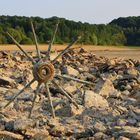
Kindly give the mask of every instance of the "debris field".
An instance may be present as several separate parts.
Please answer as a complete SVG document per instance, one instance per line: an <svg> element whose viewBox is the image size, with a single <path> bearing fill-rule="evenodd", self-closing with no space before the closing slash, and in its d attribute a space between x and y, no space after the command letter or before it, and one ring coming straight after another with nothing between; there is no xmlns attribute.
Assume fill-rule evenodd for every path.
<svg viewBox="0 0 140 140"><path fill-rule="evenodd" d="M51 94L56 117L54 119L51 113L50 106L45 87L42 85L35 101L35 105L30 118L28 116L31 108L35 90L37 86L37 82L34 83L29 87L7 107L3 108L13 97L16 94L28 83L33 79L32 68L32 64L21 52L17 51L10 52L8 51L1 51L0 54L0 124L0 139L7 140L23 140L21 139L30 140L99 140L140 140L140 61L131 59L125 59L117 58L109 59L101 56L97 57L92 51L88 52L83 49L77 49L73 50L70 50L56 61L55 66L55 73L64 75L69 75L73 78L77 78L93 84L80 83L72 80L64 79L60 77L56 77L56 83L59 83L68 94L78 105L78 109L63 95L62 91L58 89L51 83L49 87ZM35 59L37 59L36 52L28 52ZM51 58L55 57L57 52L51 54ZM41 56L45 56L45 52L41 52Z"/></svg>

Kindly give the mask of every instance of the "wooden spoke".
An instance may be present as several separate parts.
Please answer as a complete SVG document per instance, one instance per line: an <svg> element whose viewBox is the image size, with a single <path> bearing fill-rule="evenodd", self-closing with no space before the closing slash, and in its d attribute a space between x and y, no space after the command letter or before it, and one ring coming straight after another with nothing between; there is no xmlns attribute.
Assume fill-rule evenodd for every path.
<svg viewBox="0 0 140 140"><path fill-rule="evenodd" d="M36 47L36 49L39 60L41 60L41 55L39 50L38 45L37 39L34 27L32 21L31 22L31 26L33 34Z"/></svg>
<svg viewBox="0 0 140 140"><path fill-rule="evenodd" d="M70 97L66 91L53 80L52 82L56 88L58 88L70 101L72 103L76 106L77 109L79 109L78 104Z"/></svg>
<svg viewBox="0 0 140 140"><path fill-rule="evenodd" d="M29 56L27 52L23 50L20 44L15 40L11 34L7 32L8 35L17 46L25 55L34 65L35 63L35 62L32 57Z"/></svg>
<svg viewBox="0 0 140 140"><path fill-rule="evenodd" d="M52 60L53 65L57 60L57 59L67 52L68 49L74 45L72 44L75 44L81 37L80 36L78 37L71 43L61 52L60 52L56 58L54 58L54 60Z"/></svg>
<svg viewBox="0 0 140 140"><path fill-rule="evenodd" d="M34 78L33 80L28 83L21 91L14 96L13 97L4 107L5 108L11 104L19 95L23 93L24 90L32 84L35 80Z"/></svg>
<svg viewBox="0 0 140 140"><path fill-rule="evenodd" d="M67 75L60 75L56 74L56 77L65 79L70 80L71 80L84 84L91 85L95 85L91 82L90 82L78 79L79 78L75 78Z"/></svg>
<svg viewBox="0 0 140 140"><path fill-rule="evenodd" d="M49 88L48 83L46 83L46 88L49 102L51 108L51 112L54 119L55 117L55 113L54 108L52 102L51 94Z"/></svg>

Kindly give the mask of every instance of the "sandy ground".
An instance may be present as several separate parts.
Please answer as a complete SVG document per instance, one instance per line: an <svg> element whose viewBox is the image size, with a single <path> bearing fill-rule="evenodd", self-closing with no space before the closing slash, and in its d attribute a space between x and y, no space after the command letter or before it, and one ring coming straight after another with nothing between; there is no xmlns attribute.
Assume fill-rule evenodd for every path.
<svg viewBox="0 0 140 140"><path fill-rule="evenodd" d="M140 48L136 48L122 47L106 46L96 46L86 45L82 46L78 45L76 45L72 47L75 49L80 48L81 48L81 47L85 49L90 52L94 53L98 56L104 56L110 58L118 57L126 59L133 59L140 60ZM11 51L18 50L18 48L14 45L0 45L0 51L3 50L7 50ZM52 49L56 51L59 51L64 49L67 45L54 45ZM29 51L33 51L35 50L35 46L33 45L22 45L24 49ZM48 45L46 44L42 45L39 45L39 49L42 51L46 51L48 47Z"/></svg>

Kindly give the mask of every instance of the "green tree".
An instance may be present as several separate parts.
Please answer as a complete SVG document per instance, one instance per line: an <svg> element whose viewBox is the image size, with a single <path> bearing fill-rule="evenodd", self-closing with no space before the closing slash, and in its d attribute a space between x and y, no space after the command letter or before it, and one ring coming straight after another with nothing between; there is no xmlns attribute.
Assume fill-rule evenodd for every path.
<svg viewBox="0 0 140 140"><path fill-rule="evenodd" d="M8 31L17 41L18 42L20 42L22 40L22 36L20 32L15 29L11 28L9 28ZM9 37L8 39L8 43L13 43L11 39Z"/></svg>

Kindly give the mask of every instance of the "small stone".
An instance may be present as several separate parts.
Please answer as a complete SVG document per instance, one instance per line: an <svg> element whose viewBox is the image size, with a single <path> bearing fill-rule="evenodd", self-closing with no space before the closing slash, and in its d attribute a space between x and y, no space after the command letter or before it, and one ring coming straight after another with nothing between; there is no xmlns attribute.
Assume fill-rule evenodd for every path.
<svg viewBox="0 0 140 140"><path fill-rule="evenodd" d="M65 132L65 130L64 126L58 125L56 126L54 126L49 132L52 136L59 137L63 136Z"/></svg>
<svg viewBox="0 0 140 140"><path fill-rule="evenodd" d="M95 140L108 139L108 136L106 135L102 132L98 132L94 135L95 139Z"/></svg>
<svg viewBox="0 0 140 140"><path fill-rule="evenodd" d="M67 70L69 75L76 76L80 75L79 74L79 72L75 69L70 66L67 66Z"/></svg>
<svg viewBox="0 0 140 140"><path fill-rule="evenodd" d="M128 122L124 119L118 119L117 121L117 125L120 126L125 126L127 123Z"/></svg>
<svg viewBox="0 0 140 140"><path fill-rule="evenodd" d="M65 88L66 91L70 93L72 93L76 91L77 89L76 85L67 85Z"/></svg>
<svg viewBox="0 0 140 140"><path fill-rule="evenodd" d="M121 136L117 139L120 140L131 140L129 138L122 136Z"/></svg>
<svg viewBox="0 0 140 140"><path fill-rule="evenodd" d="M15 61L21 61L21 57L19 56L14 56L13 59Z"/></svg>
<svg viewBox="0 0 140 140"><path fill-rule="evenodd" d="M125 85L125 90L131 90L133 88L129 85L127 85L126 87Z"/></svg>
<svg viewBox="0 0 140 140"><path fill-rule="evenodd" d="M138 122L137 125L137 127L140 127L140 122Z"/></svg>
<svg viewBox="0 0 140 140"><path fill-rule="evenodd" d="M24 93L20 96L19 95L18 100L31 101L33 100L33 96L35 96L31 93L26 92Z"/></svg>
<svg viewBox="0 0 140 140"><path fill-rule="evenodd" d="M102 122L95 122L95 124L93 126L95 131L98 132L106 132L106 128Z"/></svg>
<svg viewBox="0 0 140 140"><path fill-rule="evenodd" d="M138 101L140 101L140 89L139 91L135 91L135 94L130 97L133 98L137 100Z"/></svg>
<svg viewBox="0 0 140 140"><path fill-rule="evenodd" d="M5 126L5 130L12 131L14 128L14 121L13 120L11 121L6 122Z"/></svg>
<svg viewBox="0 0 140 140"><path fill-rule="evenodd" d="M24 131L29 128L34 126L35 124L36 123L29 119L23 120L25 119L18 119L14 121L14 125L13 129L16 131Z"/></svg>
<svg viewBox="0 0 140 140"><path fill-rule="evenodd" d="M138 72L136 69L132 68L127 70L127 74L135 76L137 76Z"/></svg>
<svg viewBox="0 0 140 140"><path fill-rule="evenodd" d="M128 118L127 121L127 122L129 125L133 125L137 124L137 120L132 118Z"/></svg>
<svg viewBox="0 0 140 140"><path fill-rule="evenodd" d="M61 106L63 105L58 105L57 107L56 114L60 116L67 117L69 117L77 115L82 113L83 111L83 107L79 105L79 109L78 109L72 104L64 104L66 105Z"/></svg>
<svg viewBox="0 0 140 140"><path fill-rule="evenodd" d="M132 93L127 90L125 90L121 93L126 96L130 96L131 94Z"/></svg>
<svg viewBox="0 0 140 140"><path fill-rule="evenodd" d="M139 139L140 137L140 135L139 128L131 126L124 126L120 128L122 129L119 131L119 133L120 135L126 137L128 137L132 139Z"/></svg>
<svg viewBox="0 0 140 140"><path fill-rule="evenodd" d="M79 132L75 134L75 138L78 139L84 138L85 139L94 135L94 131L90 130L91 129L86 129L86 130Z"/></svg>
<svg viewBox="0 0 140 140"><path fill-rule="evenodd" d="M52 140L51 135L50 137L48 131L42 131L44 132L39 132L34 135L31 139L32 140Z"/></svg>
<svg viewBox="0 0 140 140"><path fill-rule="evenodd" d="M32 83L30 87L34 90L36 90L36 88L38 84L38 82L36 81L33 83Z"/></svg>

